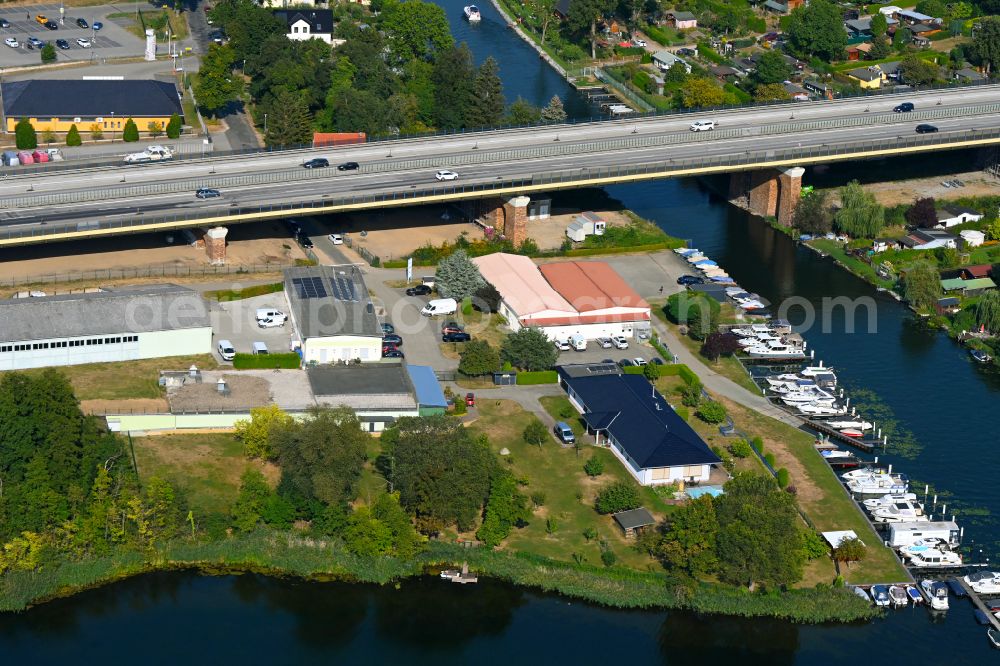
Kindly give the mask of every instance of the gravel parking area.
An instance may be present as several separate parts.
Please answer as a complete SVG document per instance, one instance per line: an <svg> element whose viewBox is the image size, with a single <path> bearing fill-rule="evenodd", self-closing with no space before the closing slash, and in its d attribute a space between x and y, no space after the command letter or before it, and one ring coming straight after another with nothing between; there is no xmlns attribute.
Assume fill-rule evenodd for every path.
<svg viewBox="0 0 1000 666"><path fill-rule="evenodd" d="M287 314L288 307L282 292L271 294L235 301L214 304L210 313L216 343L225 338L232 342L238 353L251 353L253 342L264 342L270 351L276 353L289 351L294 333L292 325L288 320L283 327L269 328L260 328L257 324L255 314L257 307L272 307ZM218 357L217 350L212 350Z"/></svg>
<svg viewBox="0 0 1000 666"><path fill-rule="evenodd" d="M187 383L180 387L169 390L167 398L172 412L239 410L265 406L271 402L270 384L265 379L240 373L204 373L202 383ZM217 383L220 376L227 383L228 393L219 393Z"/></svg>

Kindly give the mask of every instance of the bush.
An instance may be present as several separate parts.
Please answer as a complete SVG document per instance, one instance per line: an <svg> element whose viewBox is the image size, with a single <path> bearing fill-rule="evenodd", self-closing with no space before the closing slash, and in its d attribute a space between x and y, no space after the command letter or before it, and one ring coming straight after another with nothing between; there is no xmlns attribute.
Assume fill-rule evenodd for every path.
<svg viewBox="0 0 1000 666"><path fill-rule="evenodd" d="M638 489L635 484L629 481L622 480L606 485L597 495L595 506L599 513L608 514L638 508L641 503Z"/></svg>
<svg viewBox="0 0 1000 666"><path fill-rule="evenodd" d="M803 551L807 559L812 560L826 555L830 552L830 548L821 535L812 529L802 529L802 537Z"/></svg>
<svg viewBox="0 0 1000 666"><path fill-rule="evenodd" d="M617 557L613 551L608 547L602 548L601 556L601 560L605 567L611 567L617 562Z"/></svg>
<svg viewBox="0 0 1000 666"><path fill-rule="evenodd" d="M604 465L603 461L595 456L590 458L584 465L584 470L587 475L591 477L595 477L601 475L604 470Z"/></svg>
<svg viewBox="0 0 1000 666"><path fill-rule="evenodd" d="M516 376L516 384L521 385L553 384L558 382L558 373L554 370L543 370L545 371L523 372L518 372Z"/></svg>
<svg viewBox="0 0 1000 666"><path fill-rule="evenodd" d="M550 516L546 520L546 533L551 535L557 531L558 527L558 523L555 518Z"/></svg>
<svg viewBox="0 0 1000 666"><path fill-rule="evenodd" d="M711 424L718 424L726 421L726 411L724 406L718 402L710 400L706 400L698 408L696 415L705 422Z"/></svg>
<svg viewBox="0 0 1000 666"><path fill-rule="evenodd" d="M740 439L730 444L729 448L732 455L738 458L745 458L753 455L752 447L748 441Z"/></svg>
<svg viewBox="0 0 1000 666"><path fill-rule="evenodd" d="M54 45L50 43L46 43L42 48L40 52L41 62L44 64L48 64L56 61L57 55Z"/></svg>
<svg viewBox="0 0 1000 666"><path fill-rule="evenodd" d="M533 419L525 428L522 434L523 441L531 445L540 446L549 439L548 430L544 424L537 419Z"/></svg>
<svg viewBox="0 0 1000 666"><path fill-rule="evenodd" d="M70 147L82 146L82 139L76 124L73 124L66 136L66 145Z"/></svg>
<svg viewBox="0 0 1000 666"><path fill-rule="evenodd" d="M182 121L179 115L175 113L170 118L165 128L166 134L169 139L176 139L180 137L182 130Z"/></svg>
<svg viewBox="0 0 1000 666"><path fill-rule="evenodd" d="M702 398L702 386L699 382L695 382L684 387L681 392L683 405L689 407L697 407L700 405Z"/></svg>
<svg viewBox="0 0 1000 666"><path fill-rule="evenodd" d="M786 468L781 468L777 470L776 479L780 488L784 489L789 485L790 479L790 474Z"/></svg>
<svg viewBox="0 0 1000 666"><path fill-rule="evenodd" d="M257 355L244 353L236 353L233 363L235 369L298 369L301 363L301 359L297 353L281 353Z"/></svg>
<svg viewBox="0 0 1000 666"><path fill-rule="evenodd" d="M15 140L17 149L21 150L36 149L38 144L36 131L29 120L23 117L15 126Z"/></svg>
<svg viewBox="0 0 1000 666"><path fill-rule="evenodd" d="M137 126L133 119L129 118L126 122L123 131L122 137L124 142L135 142L139 141L139 131Z"/></svg>
<svg viewBox="0 0 1000 666"><path fill-rule="evenodd" d="M536 507L540 507L545 505L546 499L546 494L541 491L536 491L531 493L530 497L532 504Z"/></svg>
<svg viewBox="0 0 1000 666"><path fill-rule="evenodd" d="M776 463L775 457L772 453L768 453L764 455L764 459L768 466L769 466L773 469Z"/></svg>

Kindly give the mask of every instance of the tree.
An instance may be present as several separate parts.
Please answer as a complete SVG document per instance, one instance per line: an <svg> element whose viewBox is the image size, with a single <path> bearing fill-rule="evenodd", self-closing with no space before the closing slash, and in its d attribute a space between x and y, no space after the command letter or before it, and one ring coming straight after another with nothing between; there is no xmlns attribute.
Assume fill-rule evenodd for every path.
<svg viewBox="0 0 1000 666"><path fill-rule="evenodd" d="M933 17L942 17L949 13L947 8L942 0L920 0L915 6L915 11Z"/></svg>
<svg viewBox="0 0 1000 666"><path fill-rule="evenodd" d="M536 418L529 422L522 433L522 437L525 442L531 445L540 446L549 440L548 430L544 424Z"/></svg>
<svg viewBox="0 0 1000 666"><path fill-rule="evenodd" d="M538 19L541 31L540 38L540 44L545 45L548 28L557 17L555 11L558 3L557 0L528 0L530 7Z"/></svg>
<svg viewBox="0 0 1000 666"><path fill-rule="evenodd" d="M600 476L604 470L604 464L602 460L596 456L592 456L584 465L584 470L587 475L591 477Z"/></svg>
<svg viewBox="0 0 1000 666"><path fill-rule="evenodd" d="M392 2L386 6L381 23L383 28L390 37L391 49L398 62L405 63L415 59L433 60L436 54L452 47L454 42L444 9L437 5L419 0L408 0L404 2Z"/></svg>
<svg viewBox="0 0 1000 666"><path fill-rule="evenodd" d="M755 85L779 84L789 79L792 74L792 69L782 52L772 50L761 53L757 60L755 70L751 75L751 79Z"/></svg>
<svg viewBox="0 0 1000 666"><path fill-rule="evenodd" d="M681 391L682 399L682 404L688 407L697 407L701 402L703 395L703 388L700 382L695 381L690 384L685 384Z"/></svg>
<svg viewBox="0 0 1000 666"><path fill-rule="evenodd" d="M726 421L726 409L721 403L711 400L704 400L699 406L696 414L700 419L710 424L718 424Z"/></svg>
<svg viewBox="0 0 1000 666"><path fill-rule="evenodd" d="M276 96L263 105L264 111L267 115L267 130L265 136L265 143L270 147L277 147L301 145L310 143L312 135L312 121L308 106L302 95L291 92L285 89L280 89Z"/></svg>
<svg viewBox="0 0 1000 666"><path fill-rule="evenodd" d="M655 363L647 363L643 368L643 374L647 380L653 383L660 377L660 365Z"/></svg>
<svg viewBox="0 0 1000 666"><path fill-rule="evenodd" d="M82 146L82 139L76 124L72 124L71 127L66 136L66 145L70 147Z"/></svg>
<svg viewBox="0 0 1000 666"><path fill-rule="evenodd" d="M985 292L973 306L973 312L977 326L985 327L985 330L994 333L1000 332L1000 292L994 289Z"/></svg>
<svg viewBox="0 0 1000 666"><path fill-rule="evenodd" d="M268 460L274 457L275 453L271 445L272 434L275 429L290 426L293 422L293 418L285 412L277 405L273 403L263 407L251 408L249 420L238 420L234 425L236 439L240 441L243 447L244 455L249 458L258 458L262 460Z"/></svg>
<svg viewBox="0 0 1000 666"><path fill-rule="evenodd" d="M90 134L91 138L95 141L100 141L103 137L103 132L101 126L98 124L94 123L90 125Z"/></svg>
<svg viewBox="0 0 1000 666"><path fill-rule="evenodd" d="M440 295L445 298L451 298L460 301L476 293L479 288L485 285L485 281L480 273L478 268L469 258L464 250L458 249L440 262L437 268L435 285Z"/></svg>
<svg viewBox="0 0 1000 666"><path fill-rule="evenodd" d="M791 96L781 83L777 83L758 85L753 91L754 100L758 102L777 101L791 100Z"/></svg>
<svg viewBox="0 0 1000 666"><path fill-rule="evenodd" d="M668 569L683 571L694 579L713 574L717 568L716 544L719 528L712 497L708 495L704 495L683 505L671 513L662 530L662 534L652 554L660 559Z"/></svg>
<svg viewBox="0 0 1000 666"><path fill-rule="evenodd" d="M674 62L664 74L664 81L670 83L683 83L688 78L689 74L686 66L681 62Z"/></svg>
<svg viewBox="0 0 1000 666"><path fill-rule="evenodd" d="M701 354L712 361L716 361L720 356L727 355L731 355L740 350L738 339L735 335L729 333L713 332L707 336L700 351Z"/></svg>
<svg viewBox="0 0 1000 666"><path fill-rule="evenodd" d="M971 48L972 54L984 68L988 77L1000 62L1000 17L994 16L987 16L978 20L979 27L975 31ZM996 8L1000 12L1000 5Z"/></svg>
<svg viewBox="0 0 1000 666"><path fill-rule="evenodd" d="M237 499L231 511L234 528L244 532L252 531L260 521L265 503L272 492L263 475L259 470L251 468L245 471L241 477L239 492Z"/></svg>
<svg viewBox="0 0 1000 666"><path fill-rule="evenodd" d="M348 518L343 537L346 548L356 555L367 557L385 557L392 554L393 541L391 529L384 523L372 515L371 509L366 506L360 506Z"/></svg>
<svg viewBox="0 0 1000 666"><path fill-rule="evenodd" d="M904 215L907 222L915 227L926 228L934 228L938 223L934 197L923 197L915 200L913 204L907 210Z"/></svg>
<svg viewBox="0 0 1000 666"><path fill-rule="evenodd" d="M498 290L490 283L486 282L476 290L473 300L473 304L476 309L488 313L498 312L502 298Z"/></svg>
<svg viewBox="0 0 1000 666"><path fill-rule="evenodd" d="M498 126L502 120L506 104L502 90L502 83L499 76L499 68L495 59L490 55L478 68L473 84L473 92L465 120L465 126L478 128Z"/></svg>
<svg viewBox="0 0 1000 666"><path fill-rule="evenodd" d="M815 0L807 5L801 6L792 11L789 16L786 32L790 49L799 56L814 56L828 62L841 59L847 43L847 34L843 27L843 19L840 8L829 0Z"/></svg>
<svg viewBox="0 0 1000 666"><path fill-rule="evenodd" d="M147 128L148 132L151 137L158 137L163 134L163 124L157 121L152 121L147 124Z"/></svg>
<svg viewBox="0 0 1000 666"><path fill-rule="evenodd" d="M884 225L884 209L877 201L874 195L866 191L855 179L840 189L841 208L834 214L834 223L839 230L855 238L873 238L877 236Z"/></svg>
<svg viewBox="0 0 1000 666"><path fill-rule="evenodd" d="M124 142L135 142L139 141L139 131L136 124L132 118L128 118L123 129L122 137Z"/></svg>
<svg viewBox="0 0 1000 666"><path fill-rule="evenodd" d="M829 202L829 196L827 191L821 191L813 190L801 198L795 209L792 219L792 226L805 233L816 235L822 235L831 231L833 224L833 214Z"/></svg>
<svg viewBox="0 0 1000 666"><path fill-rule="evenodd" d="M47 43L41 48L40 52L41 62L44 64L48 64L56 61L57 55L54 45L51 43Z"/></svg>
<svg viewBox="0 0 1000 666"><path fill-rule="evenodd" d="M236 99L242 89L240 80L233 75L232 69L236 59L236 54L231 43L225 45L211 44L207 53L203 57L194 88L195 96L202 109L210 115L216 115L230 103Z"/></svg>
<svg viewBox="0 0 1000 666"><path fill-rule="evenodd" d="M475 339L466 343L460 355L460 360L458 368L459 372L467 376L481 376L491 374L499 371L501 366L499 352L485 340Z"/></svg>
<svg viewBox="0 0 1000 666"><path fill-rule="evenodd" d="M462 43L442 53L435 59L431 76L434 93L434 124L441 129L457 129L463 127L471 101L473 92L473 84L476 72L473 63L472 55L466 44Z"/></svg>
<svg viewBox="0 0 1000 666"><path fill-rule="evenodd" d="M912 40L912 31L908 28L901 26L894 32L892 42L893 47L898 51L903 51Z"/></svg>
<svg viewBox="0 0 1000 666"><path fill-rule="evenodd" d="M862 541L855 537L842 539L833 551L833 558L839 562L851 563L860 561L866 557L866 547Z"/></svg>
<svg viewBox="0 0 1000 666"><path fill-rule="evenodd" d="M30 121L26 118L22 118L15 126L15 142L17 149L22 150L37 148L38 144L36 131Z"/></svg>
<svg viewBox="0 0 1000 666"><path fill-rule="evenodd" d="M290 501L303 517L311 518L322 510L322 505L341 504L355 499L358 481L367 457L366 450L370 440L353 410L345 407L333 408L314 408L303 421L294 421L281 427L275 427L270 430L271 445L283 470L277 492Z"/></svg>
<svg viewBox="0 0 1000 666"><path fill-rule="evenodd" d="M518 492L516 479L509 471L500 469L492 480L483 523L475 535L489 547L495 547L508 536L513 527L526 524L530 514L524 495Z"/></svg>
<svg viewBox="0 0 1000 666"><path fill-rule="evenodd" d="M395 427L382 435L384 452L378 464L399 494L402 506L415 515L422 531L434 532L454 523L462 531L472 528L489 492L491 475L495 467L495 460L484 437L477 438L458 421L442 416L423 418L401 418Z"/></svg>
<svg viewBox="0 0 1000 666"><path fill-rule="evenodd" d="M177 139L180 137L182 130L182 119L178 114L174 113L171 116L165 128L166 134L169 139Z"/></svg>
<svg viewBox="0 0 1000 666"><path fill-rule="evenodd" d="M540 109L519 96L509 107L507 115L507 123L517 126L532 125L539 123L541 119L541 109Z"/></svg>
<svg viewBox="0 0 1000 666"><path fill-rule="evenodd" d="M597 29L598 22L610 7L610 3L606 0L570 0L566 25L575 34L580 35L587 34L591 49L591 58L596 59Z"/></svg>
<svg viewBox="0 0 1000 666"><path fill-rule="evenodd" d="M527 371L534 371L545 370L553 367L558 357L558 351L543 332L536 328L525 327L507 336L503 341L500 352L501 361Z"/></svg>
<svg viewBox="0 0 1000 666"><path fill-rule="evenodd" d="M884 44L884 39L888 28L887 17L880 12L875 12L870 19L870 30L874 40L882 41Z"/></svg>
<svg viewBox="0 0 1000 666"><path fill-rule="evenodd" d="M721 106L725 100L725 92L711 79L703 77L690 77L681 85L680 92L682 104L685 108L714 107Z"/></svg>
<svg viewBox="0 0 1000 666"><path fill-rule="evenodd" d="M620 480L604 486L599 492L596 498L595 507L599 513L608 514L634 509L639 507L641 503L638 489L632 481Z"/></svg>
<svg viewBox="0 0 1000 666"><path fill-rule="evenodd" d="M541 119L547 122L558 123L564 122L568 118L561 99L555 94L541 112Z"/></svg>
<svg viewBox="0 0 1000 666"><path fill-rule="evenodd" d="M915 307L923 309L931 308L941 296L942 290L940 279L940 275L935 267L929 263L921 261L908 267L903 275L901 280L902 294L903 298Z"/></svg>
<svg viewBox="0 0 1000 666"><path fill-rule="evenodd" d="M872 47L869 53L869 57L874 60L880 60L888 57L891 52L891 47L888 41L884 38L874 38L871 43Z"/></svg>
<svg viewBox="0 0 1000 666"><path fill-rule="evenodd" d="M780 490L773 479L759 474L740 472L724 485L724 494L714 499L718 529L716 552L719 560L719 577L726 582L746 585L752 590L757 582L770 586L787 586L800 579L804 560L799 519L792 496Z"/></svg>
<svg viewBox="0 0 1000 666"><path fill-rule="evenodd" d="M910 54L903 58L900 65L903 81L912 86L930 85L938 79L939 69L937 65L914 54Z"/></svg>

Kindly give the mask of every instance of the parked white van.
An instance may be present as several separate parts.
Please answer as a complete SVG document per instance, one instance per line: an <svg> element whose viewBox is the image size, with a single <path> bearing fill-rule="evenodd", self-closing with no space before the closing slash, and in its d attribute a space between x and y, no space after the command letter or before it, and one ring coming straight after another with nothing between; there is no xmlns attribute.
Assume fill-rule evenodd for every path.
<svg viewBox="0 0 1000 666"><path fill-rule="evenodd" d="M443 299L435 299L428 302L420 313L425 316L439 316L453 314L457 312L457 303L455 299L449 298Z"/></svg>
<svg viewBox="0 0 1000 666"><path fill-rule="evenodd" d="M222 359L226 361L232 361L234 358L236 353L233 344L228 340L223 339L219 341L217 348L219 354Z"/></svg>
<svg viewBox="0 0 1000 666"><path fill-rule="evenodd" d="M252 349L253 349L252 353L255 355L264 355L268 354L268 348L264 342L257 341L253 342Z"/></svg>
<svg viewBox="0 0 1000 666"><path fill-rule="evenodd" d="M259 325L263 322L268 320L275 323L269 324L272 326L278 325L279 326L284 325L287 318L286 314L273 308L264 307L266 308L258 308L256 311L256 319Z"/></svg>

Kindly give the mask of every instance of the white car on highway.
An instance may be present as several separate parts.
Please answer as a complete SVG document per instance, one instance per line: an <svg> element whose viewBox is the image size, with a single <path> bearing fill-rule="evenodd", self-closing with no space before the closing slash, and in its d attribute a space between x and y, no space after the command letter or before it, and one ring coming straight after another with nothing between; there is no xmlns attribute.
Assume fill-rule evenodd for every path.
<svg viewBox="0 0 1000 666"><path fill-rule="evenodd" d="M9 37L4 40L4 42L7 46L13 48L19 48L20 44L14 37Z"/></svg>
<svg viewBox="0 0 1000 666"><path fill-rule="evenodd" d="M435 173L436 180L441 181L449 181L458 179L458 174L456 172L448 170L440 170Z"/></svg>
<svg viewBox="0 0 1000 666"><path fill-rule="evenodd" d="M706 131L710 131L715 129L715 121L707 120L709 121L694 121L690 126L690 130L694 132Z"/></svg>

